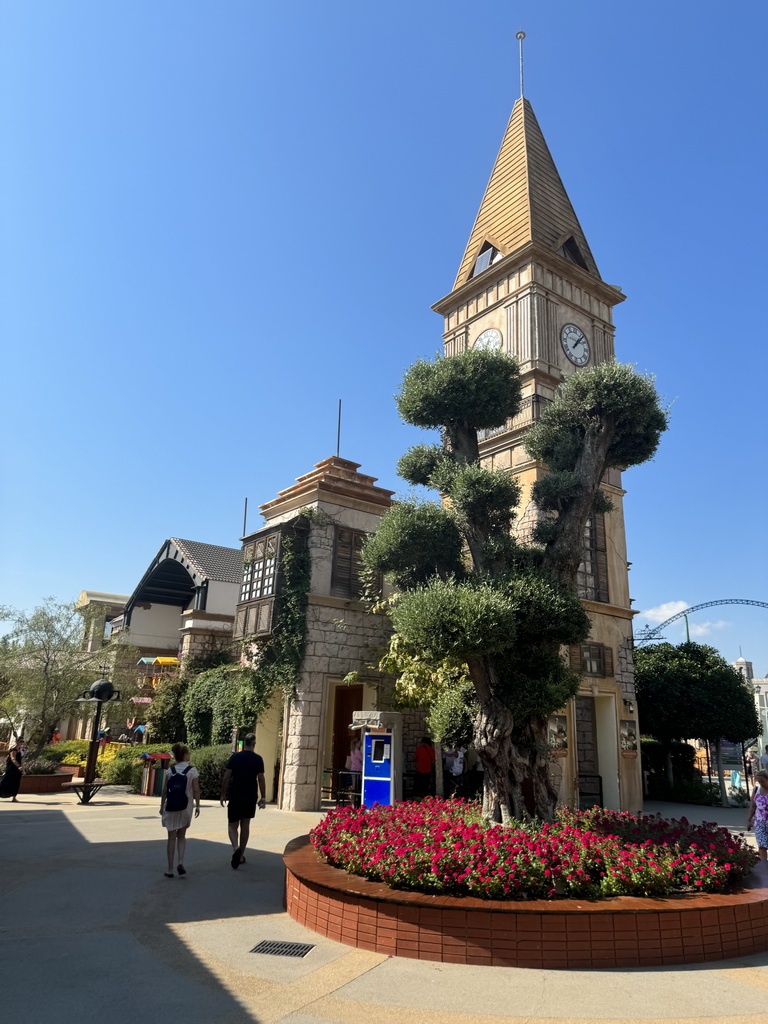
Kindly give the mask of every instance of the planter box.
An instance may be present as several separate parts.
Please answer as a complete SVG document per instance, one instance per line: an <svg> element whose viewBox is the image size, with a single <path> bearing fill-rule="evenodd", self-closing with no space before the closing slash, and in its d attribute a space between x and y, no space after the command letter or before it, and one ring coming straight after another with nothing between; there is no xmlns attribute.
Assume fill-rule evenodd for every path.
<svg viewBox="0 0 768 1024"><path fill-rule="evenodd" d="M21 794L37 794L61 792L64 783L71 780L72 776L68 773L64 772L60 772L52 775L23 775L21 781L19 792Z"/></svg>
<svg viewBox="0 0 768 1024"><path fill-rule="evenodd" d="M59 767L58 772L65 773L73 779L84 778L85 772L85 766L81 764L77 765L65 765L63 764Z"/></svg>
<svg viewBox="0 0 768 1024"><path fill-rule="evenodd" d="M686 894L663 898L618 897L601 900L576 899L509 901L433 895L399 890L350 874L324 863L305 836L290 842L285 851L287 913L297 922L338 942L390 955L440 962L549 969L578 969L674 966L747 956L768 950L768 864L760 862L739 891L714 894Z"/></svg>

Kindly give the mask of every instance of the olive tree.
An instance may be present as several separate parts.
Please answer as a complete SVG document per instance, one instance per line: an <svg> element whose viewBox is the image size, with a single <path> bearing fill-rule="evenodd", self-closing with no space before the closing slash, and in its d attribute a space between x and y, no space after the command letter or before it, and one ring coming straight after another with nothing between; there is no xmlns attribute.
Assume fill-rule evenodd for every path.
<svg viewBox="0 0 768 1024"><path fill-rule="evenodd" d="M562 646L580 643L589 635L590 622L575 591L587 519L595 512L612 508L599 486L607 469L638 464L652 457L667 422L651 379L613 362L578 371L563 383L553 403L526 435L527 450L545 471L532 490L539 518L532 543L515 538L514 520L521 496L519 483L506 472L490 470L480 463L478 430L503 426L520 409L521 387L517 361L499 352L470 351L457 356L417 362L406 373L396 400L401 417L411 425L442 430L442 444L414 446L399 460L398 473L411 484L428 486L444 495L442 503L412 500L399 503L386 513L376 534L364 545L363 560L370 570L386 574L398 591L391 612L400 663L405 649L421 663L464 665L471 684L474 744L485 771L484 807L487 814L503 822L528 816L551 819L556 797L548 776L547 718L577 692L578 680L561 655Z"/></svg>

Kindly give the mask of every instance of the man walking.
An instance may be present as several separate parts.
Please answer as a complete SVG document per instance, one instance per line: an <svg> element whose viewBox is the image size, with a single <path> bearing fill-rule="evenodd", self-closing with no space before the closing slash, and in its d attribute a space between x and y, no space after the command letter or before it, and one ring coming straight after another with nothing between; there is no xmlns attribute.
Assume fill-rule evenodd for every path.
<svg viewBox="0 0 768 1024"><path fill-rule="evenodd" d="M220 802L223 807L228 799L228 833L233 849L231 867L236 870L245 860L244 853L249 837L251 819L255 816L257 803L257 788L260 795L258 803L259 809L264 809L266 805L265 795L266 791L263 758L254 751L255 736L252 732L244 737L244 749L230 757L225 767L222 783Z"/></svg>

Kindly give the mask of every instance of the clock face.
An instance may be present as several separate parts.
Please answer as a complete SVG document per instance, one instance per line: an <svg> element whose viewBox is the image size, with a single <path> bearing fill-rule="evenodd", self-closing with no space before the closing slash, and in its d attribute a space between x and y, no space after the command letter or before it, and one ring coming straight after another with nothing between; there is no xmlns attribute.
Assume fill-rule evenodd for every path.
<svg viewBox="0 0 768 1024"><path fill-rule="evenodd" d="M495 329L487 329L480 334L475 340L473 347L474 350L500 350L502 343L502 337L500 332Z"/></svg>
<svg viewBox="0 0 768 1024"><path fill-rule="evenodd" d="M574 324L565 324L561 330L561 344L568 359L576 366L583 366L588 362L590 354L589 343L583 331Z"/></svg>

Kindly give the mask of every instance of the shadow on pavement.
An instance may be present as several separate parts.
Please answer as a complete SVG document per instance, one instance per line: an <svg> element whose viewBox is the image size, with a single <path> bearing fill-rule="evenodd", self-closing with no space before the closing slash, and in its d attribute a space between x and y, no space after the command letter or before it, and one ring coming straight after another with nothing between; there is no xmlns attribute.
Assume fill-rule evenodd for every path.
<svg viewBox="0 0 768 1024"><path fill-rule="evenodd" d="M258 1021L190 948L177 926L215 920L226 942L226 922L238 918L282 911L283 871L281 855L249 848L248 863L233 871L223 825L221 839L196 838L190 829L186 857L187 877L164 878L166 839L158 817L137 806L133 815L95 817L84 811L71 818L38 802L28 813L17 809L0 820L0 895L3 911L0 921L0 962L5 980L1 988L4 1019L29 1018L30 1006L50 1006L61 1020L124 1024L159 1011L165 1019L182 1019L188 1024L216 1021ZM123 839L133 817L145 836L149 817L158 821L157 839ZM97 809L132 806L114 799L100 802ZM256 935L248 949L264 936Z"/></svg>

